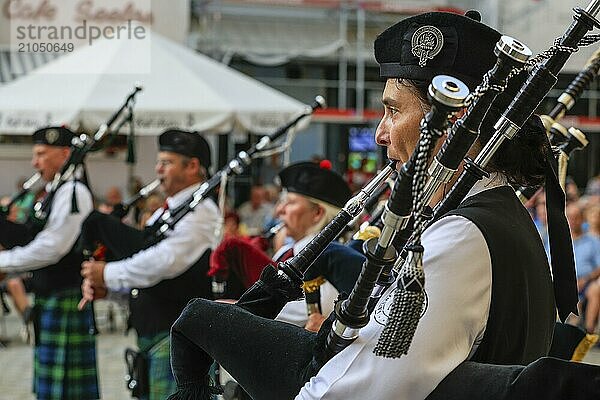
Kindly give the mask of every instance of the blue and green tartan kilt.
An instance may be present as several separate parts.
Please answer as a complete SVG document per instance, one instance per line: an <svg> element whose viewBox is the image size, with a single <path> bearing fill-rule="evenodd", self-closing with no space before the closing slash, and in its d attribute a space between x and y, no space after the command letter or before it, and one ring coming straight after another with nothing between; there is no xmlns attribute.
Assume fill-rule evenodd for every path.
<svg viewBox="0 0 600 400"><path fill-rule="evenodd" d="M163 400L176 391L176 383L173 376L170 363L170 337L169 332L162 332L150 337L138 337L138 346L141 351L146 353L148 360L149 396L148 400Z"/></svg>
<svg viewBox="0 0 600 400"><path fill-rule="evenodd" d="M99 393L96 364L96 355L95 338L93 334L93 313L90 304L82 311L77 311L77 305L81 297L80 289L68 289L49 296L35 296L36 320L34 324L36 328L36 342L34 352L34 371L33 390L38 399L62 399L92 400L99 398Z"/></svg>

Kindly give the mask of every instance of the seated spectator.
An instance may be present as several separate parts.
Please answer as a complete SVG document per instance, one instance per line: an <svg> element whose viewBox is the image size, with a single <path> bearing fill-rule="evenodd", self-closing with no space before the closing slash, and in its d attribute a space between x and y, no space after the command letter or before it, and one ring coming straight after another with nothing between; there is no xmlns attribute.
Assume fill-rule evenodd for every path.
<svg viewBox="0 0 600 400"><path fill-rule="evenodd" d="M541 191L535 198L534 214L534 223L539 233L546 252L549 256L549 241L547 224L546 203L546 197L545 192Z"/></svg>
<svg viewBox="0 0 600 400"><path fill-rule="evenodd" d="M266 191L264 187L259 185L256 185L251 187L250 200L244 203L238 208L237 212L240 217L241 224L245 227L241 230L246 234L251 236L260 234L264 231L266 222L270 219L273 211L273 206L266 202Z"/></svg>
<svg viewBox="0 0 600 400"><path fill-rule="evenodd" d="M231 237L237 237L241 236L240 229L240 218L238 214L234 211L229 211L225 213L224 219L223 236L223 240Z"/></svg>
<svg viewBox="0 0 600 400"><path fill-rule="evenodd" d="M587 184L586 190L585 192L586 196L590 198L592 202L597 204L600 203L600 175L597 175L589 180Z"/></svg>
<svg viewBox="0 0 600 400"><path fill-rule="evenodd" d="M600 240L588 234L584 233L582 227L584 220L583 215L583 211L579 203L569 203L566 208L566 214L569 224L573 245L577 282L581 306L583 301L587 301L587 305L584 316L585 318L585 328L588 333L593 333L596 327L600 310L600 274Z"/></svg>
<svg viewBox="0 0 600 400"><path fill-rule="evenodd" d="M567 177L565 184L565 189L566 199L567 203L571 202L575 202L579 200L580 196L580 192L578 187L576 183L571 177Z"/></svg>
<svg viewBox="0 0 600 400"><path fill-rule="evenodd" d="M595 204L589 204L585 209L584 216L585 214L585 219L587 223L588 227L587 233L592 236L600 240L600 203Z"/></svg>
<svg viewBox="0 0 600 400"><path fill-rule="evenodd" d="M140 216L139 228L141 229L145 226L148 219L157 209L163 206L165 200L164 196L158 193L154 193L149 195L144 202L141 215Z"/></svg>
<svg viewBox="0 0 600 400"><path fill-rule="evenodd" d="M98 207L98 211L107 214L111 213L115 205L122 203L123 197L121 191L118 187L114 186L109 188L108 188L106 194L105 192L104 200L99 203Z"/></svg>

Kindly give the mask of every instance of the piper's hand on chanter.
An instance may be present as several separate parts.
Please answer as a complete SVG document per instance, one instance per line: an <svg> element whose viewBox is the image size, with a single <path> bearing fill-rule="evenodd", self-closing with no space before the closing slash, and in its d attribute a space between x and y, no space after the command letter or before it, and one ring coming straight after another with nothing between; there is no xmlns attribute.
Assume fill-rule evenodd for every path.
<svg viewBox="0 0 600 400"><path fill-rule="evenodd" d="M84 279L81 286L82 295L82 299L80 301L77 308L81 311L87 304L92 302L92 301L97 299L106 297L108 291L106 287L95 287L91 285L91 281L88 279Z"/></svg>
<svg viewBox="0 0 600 400"><path fill-rule="evenodd" d="M84 308L87 303L99 298L105 297L107 293L106 285L105 284L103 274L106 262L102 261L91 260L82 262L81 274L84 278L82 285L82 299L78 305L79 310Z"/></svg>
<svg viewBox="0 0 600 400"><path fill-rule="evenodd" d="M89 280L92 287L106 287L103 274L106 262L102 261L91 260L82 262L81 274L85 279Z"/></svg>
<svg viewBox="0 0 600 400"><path fill-rule="evenodd" d="M312 332L318 332L321 326L326 319L327 319L323 314L319 313L313 313L309 315L308 320L305 326L305 329Z"/></svg>

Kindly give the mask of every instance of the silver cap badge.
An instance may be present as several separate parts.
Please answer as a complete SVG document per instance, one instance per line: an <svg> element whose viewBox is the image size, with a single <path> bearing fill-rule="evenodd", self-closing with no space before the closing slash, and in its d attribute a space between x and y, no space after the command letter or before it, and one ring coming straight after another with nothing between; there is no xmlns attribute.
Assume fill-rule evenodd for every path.
<svg viewBox="0 0 600 400"><path fill-rule="evenodd" d="M50 129L45 132L45 138L49 145L50 144L54 144L58 139L60 134L59 134L58 130L54 129Z"/></svg>
<svg viewBox="0 0 600 400"><path fill-rule="evenodd" d="M413 55L419 59L419 67L425 67L427 60L432 59L440 52L443 46L443 35L441 31L434 26L428 26L423 26L417 29L412 36L411 41L411 51Z"/></svg>

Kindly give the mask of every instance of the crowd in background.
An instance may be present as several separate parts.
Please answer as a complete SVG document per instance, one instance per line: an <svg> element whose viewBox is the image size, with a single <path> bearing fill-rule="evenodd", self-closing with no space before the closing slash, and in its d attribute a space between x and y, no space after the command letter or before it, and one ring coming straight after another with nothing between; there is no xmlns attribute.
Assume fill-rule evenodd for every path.
<svg viewBox="0 0 600 400"><path fill-rule="evenodd" d="M598 319L600 312L600 175L589 180L584 191L580 190L574 181L568 178L566 182L565 189L567 203L566 214L573 244L578 291L580 300L579 305L580 317L572 318L570 322L583 328L589 333L598 333L599 326ZM540 191L527 203L549 258L550 259L546 212L546 197L544 192Z"/></svg>

